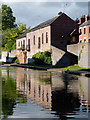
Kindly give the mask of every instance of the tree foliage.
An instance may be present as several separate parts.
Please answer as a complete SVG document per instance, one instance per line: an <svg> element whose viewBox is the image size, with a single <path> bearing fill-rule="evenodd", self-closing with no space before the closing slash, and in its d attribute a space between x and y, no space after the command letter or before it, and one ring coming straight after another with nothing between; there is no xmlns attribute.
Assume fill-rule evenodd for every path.
<svg viewBox="0 0 90 120"><path fill-rule="evenodd" d="M10 51L11 50L16 49L16 38L20 35L28 31L30 28L27 29L26 27L27 26L20 23L21 24L17 25L18 26L10 29L5 30L3 34L3 40L4 38L3 45L4 46L6 51Z"/></svg>
<svg viewBox="0 0 90 120"><path fill-rule="evenodd" d="M12 10L9 6L2 4L1 8L2 12L2 30L6 30L8 28L14 28L16 26L15 22L16 18L13 16L13 11Z"/></svg>
<svg viewBox="0 0 90 120"><path fill-rule="evenodd" d="M26 32L28 32L26 31L30 29L29 27L28 29L25 27L27 26L21 23L17 24L19 25L15 24L15 22L16 18L13 16L13 12L11 8L10 7L6 5L2 5L0 11L2 10L2 15L1 13L2 21L2 50L10 51L11 50L16 49L16 38L20 35Z"/></svg>

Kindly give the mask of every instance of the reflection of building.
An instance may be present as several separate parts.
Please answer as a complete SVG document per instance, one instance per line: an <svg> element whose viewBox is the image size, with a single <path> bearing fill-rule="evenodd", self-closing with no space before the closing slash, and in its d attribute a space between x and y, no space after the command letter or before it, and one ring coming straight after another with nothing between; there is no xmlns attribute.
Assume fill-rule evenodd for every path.
<svg viewBox="0 0 90 120"><path fill-rule="evenodd" d="M50 84L45 84L45 80L44 83L43 80L48 79L50 79L50 73L42 73L41 76L39 72L37 72L35 73L27 74L17 73L17 90L22 91L26 94L30 101L33 101L38 104L42 106L43 106L49 110L51 109L51 88ZM42 82L38 82L41 81L42 81Z"/></svg>
<svg viewBox="0 0 90 120"><path fill-rule="evenodd" d="M84 106L86 108L84 109L88 112L90 105L90 91L89 93L90 89L90 78L82 76L79 76L78 80L79 78L79 93L81 97L81 110Z"/></svg>
<svg viewBox="0 0 90 120"><path fill-rule="evenodd" d="M53 91L60 91L64 90L62 91L68 91L64 94L66 94L70 93L71 95L73 92L74 96L75 97L76 97L78 93L78 81L75 82L71 80L67 83L66 84L66 80L67 78L63 78L67 75L64 76L63 74L59 73L52 73L39 71L27 70L27 72L24 73L27 73L28 72L28 74L24 74L20 72L17 73L17 90L22 91L26 94L30 101L33 101L38 104L45 107L46 108L48 108L48 110L51 110L52 104L52 99L54 96ZM60 96L56 96L60 99L63 99L58 97ZM70 77L68 78L69 80L70 78Z"/></svg>

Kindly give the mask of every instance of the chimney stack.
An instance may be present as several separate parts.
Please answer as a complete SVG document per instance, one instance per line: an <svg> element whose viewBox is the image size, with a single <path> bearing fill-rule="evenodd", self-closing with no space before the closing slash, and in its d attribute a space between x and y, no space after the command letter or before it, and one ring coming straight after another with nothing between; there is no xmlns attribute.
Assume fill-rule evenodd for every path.
<svg viewBox="0 0 90 120"><path fill-rule="evenodd" d="M62 13L63 12L59 12L58 15L61 15Z"/></svg>
<svg viewBox="0 0 90 120"><path fill-rule="evenodd" d="M90 20L90 16L88 15L85 16L85 21L86 21Z"/></svg>
<svg viewBox="0 0 90 120"><path fill-rule="evenodd" d="M84 23L85 21L85 15L83 15L80 19L80 24Z"/></svg>

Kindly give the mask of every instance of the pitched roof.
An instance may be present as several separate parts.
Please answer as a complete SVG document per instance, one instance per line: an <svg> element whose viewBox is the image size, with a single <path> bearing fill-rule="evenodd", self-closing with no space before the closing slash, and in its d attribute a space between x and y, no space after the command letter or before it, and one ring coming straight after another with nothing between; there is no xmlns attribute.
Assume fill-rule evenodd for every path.
<svg viewBox="0 0 90 120"><path fill-rule="evenodd" d="M44 22L38 25L30 30L28 31L30 32L40 29L44 27L48 26L56 20L59 16L57 16Z"/></svg>
<svg viewBox="0 0 90 120"><path fill-rule="evenodd" d="M28 31L25 33L21 35L16 39L19 39L25 37L26 37L26 33L28 33L42 28L46 27L50 25L60 16L64 14L66 15L66 14L61 12L60 11L59 16L57 16L42 23L41 23Z"/></svg>
<svg viewBox="0 0 90 120"><path fill-rule="evenodd" d="M90 25L90 20L87 21L80 25L80 27L81 27L85 26Z"/></svg>
<svg viewBox="0 0 90 120"><path fill-rule="evenodd" d="M48 26L56 20L59 16L57 16L44 22L36 26L25 33L21 35L18 37L16 38L19 39L25 37L26 37L26 33L34 31L44 27Z"/></svg>
<svg viewBox="0 0 90 120"><path fill-rule="evenodd" d="M20 39L21 38L26 37L26 33L30 32L28 31L24 33L23 34L18 36L16 39Z"/></svg>

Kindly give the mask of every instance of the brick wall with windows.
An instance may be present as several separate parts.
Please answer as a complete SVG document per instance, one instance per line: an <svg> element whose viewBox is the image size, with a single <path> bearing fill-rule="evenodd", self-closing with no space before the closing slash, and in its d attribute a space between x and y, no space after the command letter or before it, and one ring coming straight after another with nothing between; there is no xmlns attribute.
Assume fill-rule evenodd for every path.
<svg viewBox="0 0 90 120"><path fill-rule="evenodd" d="M24 49L22 48L26 49L26 37L21 38L17 39L16 40L16 55L18 56L20 53L20 49Z"/></svg>
<svg viewBox="0 0 90 120"><path fill-rule="evenodd" d="M85 26L79 27L79 43L83 43L90 42L90 25ZM81 33L81 31L82 31L82 32Z"/></svg>
<svg viewBox="0 0 90 120"><path fill-rule="evenodd" d="M44 52L45 51L50 50L51 37L50 34L51 34L50 31L50 26L48 26L43 28L27 33L27 39L30 39L30 52L26 53L29 55L27 56L31 58L32 56L33 55L40 51Z"/></svg>

